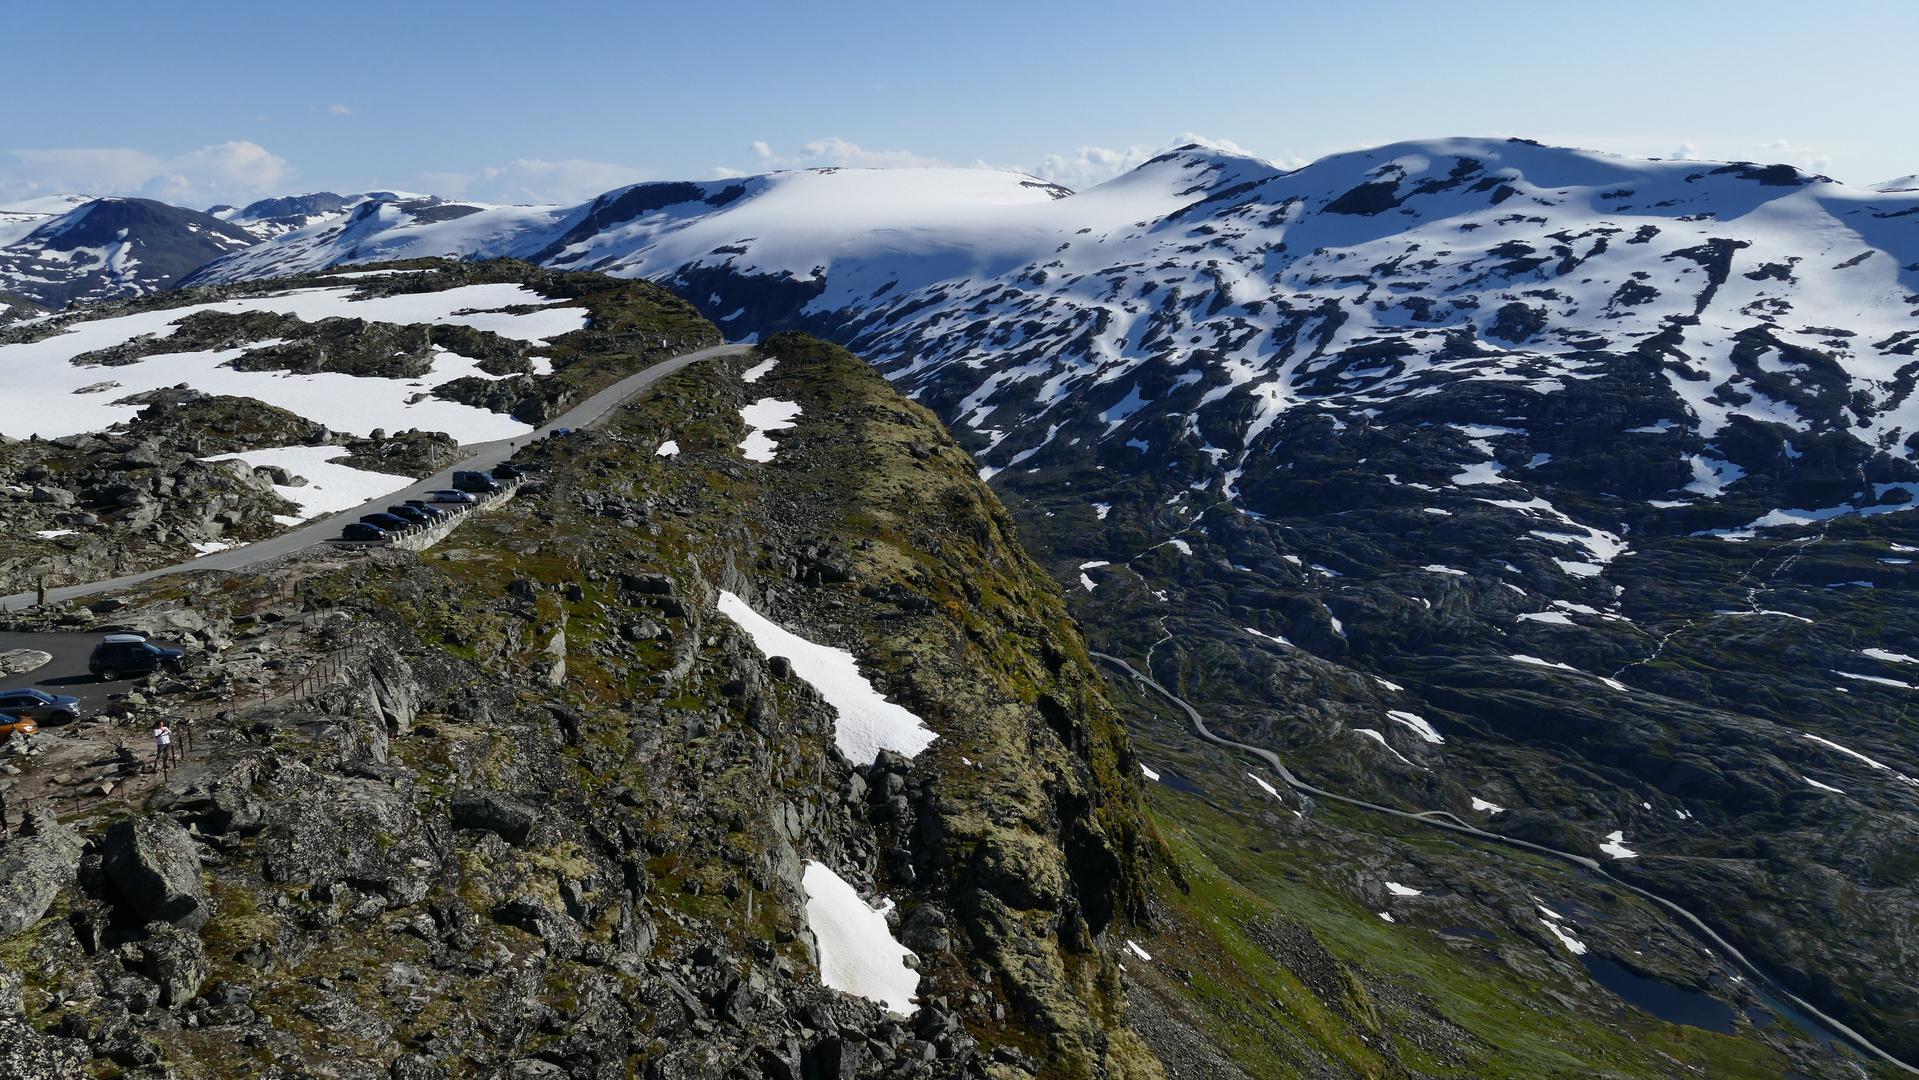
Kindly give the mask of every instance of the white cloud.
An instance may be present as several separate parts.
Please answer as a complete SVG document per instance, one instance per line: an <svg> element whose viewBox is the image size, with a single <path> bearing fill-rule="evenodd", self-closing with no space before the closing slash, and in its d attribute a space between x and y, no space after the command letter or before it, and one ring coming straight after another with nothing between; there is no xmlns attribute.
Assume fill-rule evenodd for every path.
<svg viewBox="0 0 1919 1080"><path fill-rule="evenodd" d="M1044 157L1036 164L1019 170L1075 190L1083 190L1104 182L1135 168L1160 152L1160 148L1135 145L1124 150L1117 150L1093 146L1083 146L1068 154L1051 154Z"/></svg>
<svg viewBox="0 0 1919 1080"><path fill-rule="evenodd" d="M1701 159L1699 147L1691 142L1682 142L1677 149L1671 152L1668 156L1671 160L1689 161Z"/></svg>
<svg viewBox="0 0 1919 1080"><path fill-rule="evenodd" d="M432 193L494 203L579 203L610 190L649 179L651 174L644 170L616 164L574 159L555 161L517 159L504 166L483 168L478 174L448 173L424 173L420 177Z"/></svg>
<svg viewBox="0 0 1919 1080"><path fill-rule="evenodd" d="M755 141L749 148L766 169L805 168L832 166L855 168L945 168L954 166L944 160L922 156L906 150L872 151L839 137L829 137L805 143L796 154L788 158L776 154L765 141Z"/></svg>
<svg viewBox="0 0 1919 1080"><path fill-rule="evenodd" d="M725 179L782 169L829 167L878 168L964 168L1000 169L1033 175L1078 190L1096 185L1139 166L1152 157L1176 146L1196 144L1231 153L1247 153L1233 142L1186 133L1159 147L1135 145L1122 150L1083 145L1069 153L1045 155L1038 163L1007 166L977 160L973 166L957 166L944 160L905 150L872 150L836 136L807 142L791 155L779 153L766 141L754 141L747 149L757 161L757 168L750 171L720 165L708 171L707 179ZM1283 168L1295 168L1307 163L1304 159L1278 161Z"/></svg>
<svg viewBox="0 0 1919 1080"><path fill-rule="evenodd" d="M170 202L192 204L219 201L239 201L280 187L294 175L286 160L249 141L232 141L168 158L129 148L83 148L10 151L19 163L17 168L0 174L0 193L12 199L57 193L142 196Z"/></svg>
<svg viewBox="0 0 1919 1080"><path fill-rule="evenodd" d="M340 104L334 104L326 107L325 112L331 115L352 115L355 111L344 105Z"/></svg>
<svg viewBox="0 0 1919 1080"><path fill-rule="evenodd" d="M1817 173L1824 173L1831 168L1831 158L1810 147L1794 145L1783 138L1760 144L1758 148L1765 162L1790 164Z"/></svg>

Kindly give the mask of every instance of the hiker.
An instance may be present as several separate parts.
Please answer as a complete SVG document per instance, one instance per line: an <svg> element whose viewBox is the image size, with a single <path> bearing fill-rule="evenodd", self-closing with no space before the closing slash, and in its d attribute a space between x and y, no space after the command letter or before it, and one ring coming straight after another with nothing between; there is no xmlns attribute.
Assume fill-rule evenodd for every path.
<svg viewBox="0 0 1919 1080"><path fill-rule="evenodd" d="M162 765L167 762L172 740L172 733L164 719L156 720L156 725L151 732L155 742L155 765Z"/></svg>

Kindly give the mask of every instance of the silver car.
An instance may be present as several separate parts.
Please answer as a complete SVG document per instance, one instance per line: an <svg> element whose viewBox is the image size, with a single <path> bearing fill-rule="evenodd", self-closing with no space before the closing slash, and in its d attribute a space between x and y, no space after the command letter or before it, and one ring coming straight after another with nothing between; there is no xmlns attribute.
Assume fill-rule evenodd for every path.
<svg viewBox="0 0 1919 1080"><path fill-rule="evenodd" d="M53 695L34 688L20 688L0 691L0 712L23 718L30 718L45 724L65 724L77 719L82 711L79 698L67 695Z"/></svg>

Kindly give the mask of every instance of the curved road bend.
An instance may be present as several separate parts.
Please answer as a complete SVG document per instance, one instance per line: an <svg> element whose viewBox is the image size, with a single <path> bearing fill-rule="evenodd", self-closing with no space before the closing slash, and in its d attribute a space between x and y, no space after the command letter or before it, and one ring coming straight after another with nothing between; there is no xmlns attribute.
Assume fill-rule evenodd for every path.
<svg viewBox="0 0 1919 1080"><path fill-rule="evenodd" d="M1675 903L1608 873L1593 859L1465 825L1447 811L1409 812L1327 791L1299 780L1273 751L1219 737L1212 733L1197 710L1164 686L1117 656L1090 650L1089 655L1111 663L1173 703L1185 713L1202 739L1218 746L1250 754L1275 771L1292 789L1371 811L1505 845L1519 847L1569 862L1666 910L1795 1007L1868 1055L1919 1076L1919 1070L1880 1048L1850 1027L1832 1018L1784 987L1698 918Z"/></svg>
<svg viewBox="0 0 1919 1080"><path fill-rule="evenodd" d="M559 428L583 428L593 424L626 398L661 379L701 360L749 351L751 344L730 344L711 347L665 360L616 382L528 434L512 439L465 445L466 459L432 476L348 510L303 525L281 535L162 568L86 584L48 589L48 601L62 601L114 590L178 572L205 570L231 570L274 559L318 544L337 535L341 527L359 517L410 498L420 498L427 491L449 487L453 471L483 470L520 445L546 437ZM36 593L26 592L0 598L0 611L18 610L36 603Z"/></svg>

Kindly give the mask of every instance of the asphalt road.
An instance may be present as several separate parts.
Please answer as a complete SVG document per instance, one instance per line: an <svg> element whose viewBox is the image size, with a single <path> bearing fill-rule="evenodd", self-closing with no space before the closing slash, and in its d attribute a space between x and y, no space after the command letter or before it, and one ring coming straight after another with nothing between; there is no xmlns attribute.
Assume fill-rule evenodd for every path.
<svg viewBox="0 0 1919 1080"><path fill-rule="evenodd" d="M123 692L130 687L126 681L111 683L101 682L88 671L87 664L92 649L102 636L97 633L0 633L0 652L22 649L33 649L48 653L54 658L51 662L33 671L0 678L0 690L32 686L51 694L73 695L81 700L85 715L93 714L106 705L110 694ZM178 647L175 643L154 639L155 644L165 647Z"/></svg>
<svg viewBox="0 0 1919 1080"><path fill-rule="evenodd" d="M1429 811L1414 813L1333 793L1299 780L1273 751L1219 737L1210 731L1199 712L1190 704L1121 658L1089 649L1089 655L1109 663L1173 703L1187 715L1199 737L1217 746L1250 754L1275 771L1285 784L1301 792L1448 831L1534 851L1570 862L1604 880L1649 901L1678 918L1686 928L1772 988L1777 995L1845 1041L1869 1056L1918 1075L1919 1070L1885 1051L1848 1026L1827 1015L1786 988L1689 911L1664 898L1607 873L1594 859L1464 825L1450 813Z"/></svg>
<svg viewBox="0 0 1919 1080"><path fill-rule="evenodd" d="M47 589L48 600L55 602L104 593L178 572L205 570L232 570L281 557L335 538L344 524L410 498L421 498L426 491L450 487L453 471L486 470L512 454L521 444L543 439L557 429L587 428L628 397L663 378L701 360L744 352L753 346L728 343L665 360L609 386L558 417L520 438L465 445L468 457L456 465L398 491L382 495L359 506L301 526L279 536L150 571L84 584ZM0 611L19 610L36 604L36 593L24 592L0 598Z"/></svg>

